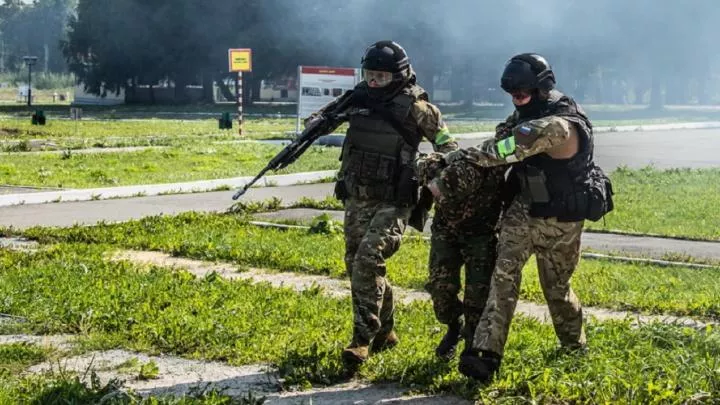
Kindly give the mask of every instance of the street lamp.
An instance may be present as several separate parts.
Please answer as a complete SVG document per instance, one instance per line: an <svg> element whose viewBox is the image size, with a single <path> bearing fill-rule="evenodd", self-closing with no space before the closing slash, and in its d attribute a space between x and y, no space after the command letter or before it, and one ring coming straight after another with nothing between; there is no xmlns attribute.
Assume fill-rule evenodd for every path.
<svg viewBox="0 0 720 405"><path fill-rule="evenodd" d="M32 66L37 62L38 58L39 57L33 56L24 56L23 59L24 60L28 67L28 106L31 106L32 98L31 84Z"/></svg>

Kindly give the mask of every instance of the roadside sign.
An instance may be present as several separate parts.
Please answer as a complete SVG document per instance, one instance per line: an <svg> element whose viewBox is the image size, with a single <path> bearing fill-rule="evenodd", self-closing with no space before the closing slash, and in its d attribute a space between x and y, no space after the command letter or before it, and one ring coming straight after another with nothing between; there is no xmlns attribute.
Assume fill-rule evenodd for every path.
<svg viewBox="0 0 720 405"><path fill-rule="evenodd" d="M252 71L252 53L251 49L245 48L240 49L229 49L229 72L248 72Z"/></svg>

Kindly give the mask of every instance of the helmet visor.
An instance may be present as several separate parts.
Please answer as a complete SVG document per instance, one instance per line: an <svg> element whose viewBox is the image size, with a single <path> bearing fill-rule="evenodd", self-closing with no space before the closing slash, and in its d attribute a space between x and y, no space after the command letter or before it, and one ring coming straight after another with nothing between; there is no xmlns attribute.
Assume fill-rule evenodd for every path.
<svg viewBox="0 0 720 405"><path fill-rule="evenodd" d="M363 79L367 82L370 87L375 88L380 88L385 87L391 83L393 79L393 73L384 71L372 70L367 69L363 69L362 73Z"/></svg>

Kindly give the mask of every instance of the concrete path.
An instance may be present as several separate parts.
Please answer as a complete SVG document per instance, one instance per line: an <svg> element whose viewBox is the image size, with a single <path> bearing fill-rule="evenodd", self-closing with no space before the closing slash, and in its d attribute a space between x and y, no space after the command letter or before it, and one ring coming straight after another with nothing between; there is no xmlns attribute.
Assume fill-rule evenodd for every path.
<svg viewBox="0 0 720 405"><path fill-rule="evenodd" d="M31 373L76 373L84 383L90 384L91 371L95 372L101 383L105 384L114 379L124 381L122 389L131 389L142 397L157 396L171 396L178 397L216 390L227 396L240 400L247 399L250 393L256 398L265 397L264 404L281 405L309 404L336 405L374 404L469 405L474 402L450 395L426 395L408 394L408 389L399 384L370 384L356 380L324 387L295 391L285 391L276 369L268 364L258 364L235 366L215 361L192 360L170 355L150 355L124 350L89 351L80 355L62 354L60 358L34 365L27 370ZM20 335L0 336L0 344L29 344L68 352L76 346L76 336L70 335L44 336ZM157 375L152 378L140 378L140 367L153 362L157 367Z"/></svg>
<svg viewBox="0 0 720 405"><path fill-rule="evenodd" d="M20 205L0 207L0 226L10 226L20 229L36 226L71 226L75 224L94 224L100 221L111 222L126 221L152 215L173 214L190 211L214 212L226 210L234 204L232 198L234 191L227 191L142 197L133 198L77 202L68 202L48 204ZM322 199L332 194L333 184L312 184L284 187L272 187L252 189L242 198L242 202L261 201L275 197L282 198L283 204L291 204L306 196Z"/></svg>
<svg viewBox="0 0 720 405"><path fill-rule="evenodd" d="M30 193L0 195L0 207L19 205L82 201L103 200L115 198L124 198L142 196L157 196L167 194L205 192L222 188L240 188L252 180L254 175L234 178L209 180L178 183L158 184L84 189L74 189L55 191L41 191ZM335 170L309 172L269 176L264 176L256 183L258 187L279 186L287 186L322 181L335 175Z"/></svg>
<svg viewBox="0 0 720 405"><path fill-rule="evenodd" d="M336 298L350 297L350 286L348 280L334 279L326 276L312 275L288 272L277 272L260 269L243 269L231 263L215 262L208 262L199 260L173 257L161 252L121 251L113 259L128 261L138 264L148 264L185 270L200 278L204 277L211 273L215 273L226 279L241 279L256 283L268 283L274 287L281 288L288 288L298 291L302 291L319 286L323 288L323 294ZM603 308L583 306L583 313L585 317L591 317L599 321L631 319L640 324L659 322L690 327L701 330L710 325L717 325L712 321L708 321L687 317L681 317L670 315L645 315L635 312L611 310ZM516 312L543 322L548 323L552 321L547 305L521 300L517 304ZM407 304L417 301L430 301L430 295L424 291L393 287L396 301Z"/></svg>

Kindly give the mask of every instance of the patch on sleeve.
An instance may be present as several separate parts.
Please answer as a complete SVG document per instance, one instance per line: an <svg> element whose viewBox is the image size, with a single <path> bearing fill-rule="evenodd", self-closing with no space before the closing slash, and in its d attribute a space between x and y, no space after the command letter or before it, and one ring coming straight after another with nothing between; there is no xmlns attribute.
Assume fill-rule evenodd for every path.
<svg viewBox="0 0 720 405"><path fill-rule="evenodd" d="M503 159L511 155L515 152L516 148L515 136L510 136L496 143L496 147L497 151L499 157Z"/></svg>
<svg viewBox="0 0 720 405"><path fill-rule="evenodd" d="M443 123L443 127L435 134L435 144L438 145L443 145L453 141L453 139L448 128Z"/></svg>
<svg viewBox="0 0 720 405"><path fill-rule="evenodd" d="M520 126L518 130L522 135L529 136L532 132L532 128L528 126L523 126L525 125L521 126Z"/></svg>

